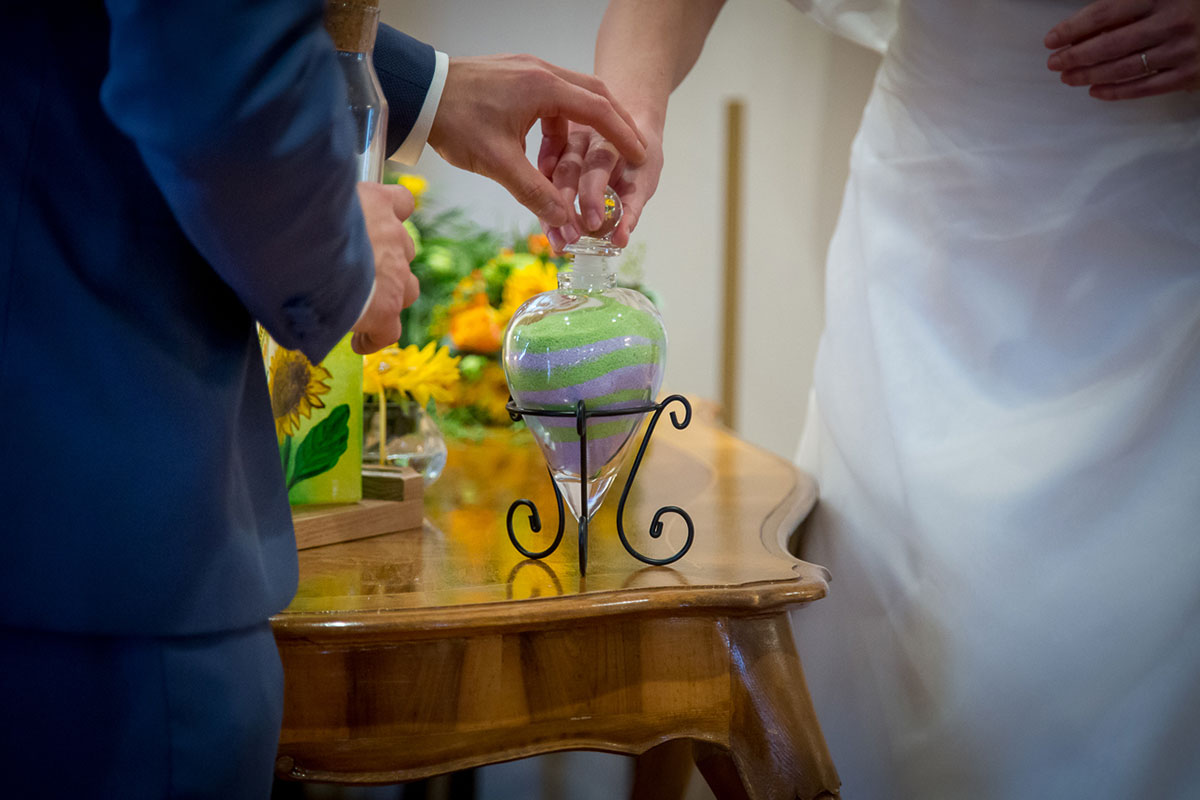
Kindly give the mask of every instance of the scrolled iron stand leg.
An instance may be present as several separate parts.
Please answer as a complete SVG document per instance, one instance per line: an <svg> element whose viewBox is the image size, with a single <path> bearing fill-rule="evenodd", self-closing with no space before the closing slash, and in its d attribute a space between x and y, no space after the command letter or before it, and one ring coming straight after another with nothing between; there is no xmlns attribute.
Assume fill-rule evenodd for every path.
<svg viewBox="0 0 1200 800"><path fill-rule="evenodd" d="M668 405L675 402L682 404L684 411L682 420L674 409L670 419L674 428L682 430L690 423L692 410L689 402L681 395L672 395L658 403L626 408L589 411L581 399L573 410L517 407L511 398L506 406L511 419L516 422L525 416L574 417L580 442L581 510L578 526L579 562L581 576L586 575L588 526L590 517L588 503L590 481L587 466L587 420L592 417L629 416L653 412L622 492L617 515L618 536L625 550L639 561L654 566L664 566L679 560L689 551L694 539L694 524L689 515L677 506L665 506L657 509L648 531L652 539L660 538L663 531L662 515L674 512L686 522L688 534L685 542L677 552L665 558L655 558L645 555L632 546L625 532L624 512L628 496L659 418ZM509 508L506 521L508 535L515 548L529 559L541 559L553 553L561 542L565 524L563 497L551 474L551 482L555 492L559 517L557 533L552 543L542 551L531 551L520 544L513 526L513 518L518 506L528 508L531 532L541 532L541 520L535 504L527 499L516 500Z"/></svg>
<svg viewBox="0 0 1200 800"><path fill-rule="evenodd" d="M663 530L662 515L669 512L679 515L686 522L688 534L684 544L675 554L665 558L657 559L644 555L631 545L626 535L623 522L626 502L650 438L660 417L667 406L673 402L680 402L684 407L685 415L681 421L675 410L671 411L671 423L677 429L682 430L690 424L692 409L686 398L680 395L671 395L655 406L655 412L648 426L624 487L618 507L617 522L618 535L622 544L629 553L639 560L650 565L661 566L671 564L683 557L692 545L694 538L694 525L690 515L677 506L665 506L658 509L653 518L649 531L650 537L657 539L661 537Z"/></svg>

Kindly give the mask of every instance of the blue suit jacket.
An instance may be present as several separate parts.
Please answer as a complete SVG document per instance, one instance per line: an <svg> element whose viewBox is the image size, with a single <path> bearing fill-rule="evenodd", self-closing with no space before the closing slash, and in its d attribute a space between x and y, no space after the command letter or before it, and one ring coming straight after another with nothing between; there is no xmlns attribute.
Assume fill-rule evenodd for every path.
<svg viewBox="0 0 1200 800"><path fill-rule="evenodd" d="M0 328L0 624L50 630L183 635L257 624L291 600L296 584L295 546L253 319L259 319L278 341L319 360L350 328L370 292L373 262L354 188L352 142L343 82L321 22L321 0L107 0L64 0L50 5L20 4L0 27ZM393 137L404 138L433 75L433 49L388 30L377 45L391 65L383 81L391 93Z"/></svg>

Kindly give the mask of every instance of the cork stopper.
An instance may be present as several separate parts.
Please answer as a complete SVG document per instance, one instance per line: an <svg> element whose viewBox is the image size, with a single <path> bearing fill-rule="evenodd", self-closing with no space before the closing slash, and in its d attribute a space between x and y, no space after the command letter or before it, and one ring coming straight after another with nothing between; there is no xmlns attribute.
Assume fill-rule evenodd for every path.
<svg viewBox="0 0 1200 800"><path fill-rule="evenodd" d="M373 49L378 25L379 9L379 0L330 0L326 5L324 20L326 28L337 50L346 52L369 53Z"/></svg>

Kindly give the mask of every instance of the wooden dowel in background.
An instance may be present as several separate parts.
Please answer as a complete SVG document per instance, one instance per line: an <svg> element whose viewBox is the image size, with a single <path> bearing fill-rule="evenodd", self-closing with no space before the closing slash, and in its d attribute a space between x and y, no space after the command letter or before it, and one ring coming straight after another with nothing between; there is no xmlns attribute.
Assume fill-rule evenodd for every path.
<svg viewBox="0 0 1200 800"><path fill-rule="evenodd" d="M734 430L737 417L737 393L740 316L740 273L742 185L742 136L744 104L740 99L727 101L725 119L726 124L725 181L725 214L723 266L721 396L722 423Z"/></svg>

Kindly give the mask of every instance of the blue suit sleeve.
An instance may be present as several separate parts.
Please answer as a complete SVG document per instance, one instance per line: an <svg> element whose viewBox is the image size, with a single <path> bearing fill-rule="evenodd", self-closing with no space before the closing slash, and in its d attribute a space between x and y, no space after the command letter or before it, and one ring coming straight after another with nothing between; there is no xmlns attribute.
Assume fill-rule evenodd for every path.
<svg viewBox="0 0 1200 800"><path fill-rule="evenodd" d="M387 152L390 157L401 146L416 122L432 82L435 69L435 48L386 25L380 24L374 54L374 65L389 108L387 138Z"/></svg>
<svg viewBox="0 0 1200 800"><path fill-rule="evenodd" d="M187 236L278 342L319 361L349 329L363 308L373 282L373 257L355 187L353 139L344 83L331 42L323 28L321 0L105 0L111 21L110 65L100 94L105 110L120 130L134 141L148 169Z"/></svg>

